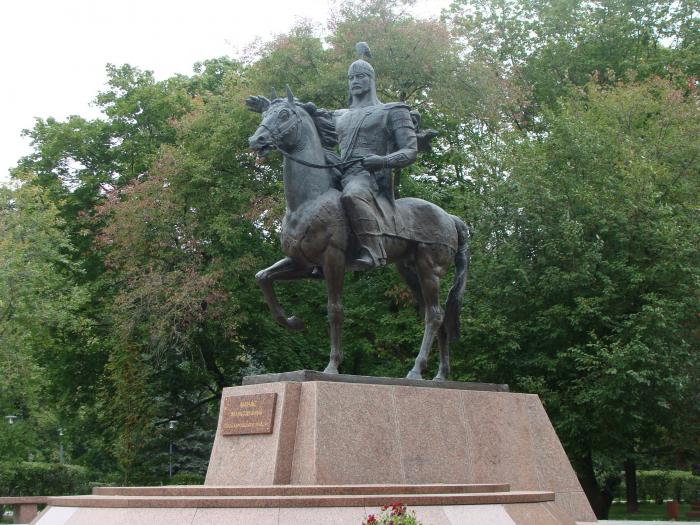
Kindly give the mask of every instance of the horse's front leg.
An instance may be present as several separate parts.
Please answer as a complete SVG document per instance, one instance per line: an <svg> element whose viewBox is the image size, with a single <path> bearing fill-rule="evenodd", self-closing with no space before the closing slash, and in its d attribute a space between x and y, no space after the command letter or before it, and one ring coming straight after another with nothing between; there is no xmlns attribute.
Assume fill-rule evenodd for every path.
<svg viewBox="0 0 700 525"><path fill-rule="evenodd" d="M345 270L345 254L340 249L330 246L325 250L323 269L327 288L328 300L328 306L327 306L330 330L330 335L331 349L329 362L324 372L338 374L338 368L343 358L341 335L342 331L343 315L342 294L344 282Z"/></svg>
<svg viewBox="0 0 700 525"><path fill-rule="evenodd" d="M287 257L267 268L257 273L255 277L257 283L261 288L266 301L276 322L292 331L301 331L305 327L303 321L295 316L288 317L279 303L276 296L273 285L276 280L291 280L312 277L312 268L301 266L293 258Z"/></svg>

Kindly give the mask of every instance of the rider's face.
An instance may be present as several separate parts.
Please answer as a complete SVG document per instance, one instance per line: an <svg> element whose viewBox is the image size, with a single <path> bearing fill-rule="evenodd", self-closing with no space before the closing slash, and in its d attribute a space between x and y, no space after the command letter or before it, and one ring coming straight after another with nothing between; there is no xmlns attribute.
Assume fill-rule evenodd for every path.
<svg viewBox="0 0 700 525"><path fill-rule="evenodd" d="M369 92L371 87L370 82L370 76L365 73L360 72L358 73L351 73L348 75L349 87L350 91L353 96L360 96L364 95Z"/></svg>

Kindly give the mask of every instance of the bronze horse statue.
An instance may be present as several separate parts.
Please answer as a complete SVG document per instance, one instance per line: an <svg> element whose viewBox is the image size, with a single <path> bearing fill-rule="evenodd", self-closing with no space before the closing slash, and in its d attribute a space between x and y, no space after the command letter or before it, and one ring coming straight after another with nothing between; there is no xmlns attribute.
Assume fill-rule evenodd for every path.
<svg viewBox="0 0 700 525"><path fill-rule="evenodd" d="M345 274L353 245L352 232L342 206L333 156L323 145L324 123L313 103L299 103L287 87L287 96L269 101L263 97L254 97L259 101L263 99L261 124L249 140L250 147L262 157L276 150L284 155L283 175L286 209L281 231L281 245L286 257L256 274L256 278L274 318L279 324L293 331L304 330L304 323L295 316L288 316L278 302L273 286L275 281L323 277L327 287L331 350L329 362L324 372L336 374L343 357L341 339L343 317L342 294ZM401 198L394 202L394 211L405 227L406 235L384 238L388 263L393 263L411 290L425 324L420 351L406 378L422 379L431 347L437 335L440 354L439 370L433 380L446 380L450 372L448 343L459 336L459 315L466 284L469 259L469 231L464 222L431 203L417 198ZM443 311L439 301L440 280L454 262L455 266L454 280Z"/></svg>

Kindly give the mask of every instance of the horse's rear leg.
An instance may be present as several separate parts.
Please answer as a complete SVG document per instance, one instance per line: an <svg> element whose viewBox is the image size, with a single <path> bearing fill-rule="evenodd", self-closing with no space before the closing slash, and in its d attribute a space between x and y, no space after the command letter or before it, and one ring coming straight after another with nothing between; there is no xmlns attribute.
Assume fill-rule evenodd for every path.
<svg viewBox="0 0 700 525"><path fill-rule="evenodd" d="M339 366L343 359L342 344L342 339L341 341L343 317L342 293L343 289L345 272L345 253L339 249L329 245L325 252L324 257L323 271L327 287L328 301L327 308L329 321L331 349L329 362L324 372L337 374Z"/></svg>
<svg viewBox="0 0 700 525"><path fill-rule="evenodd" d="M411 263L405 260L401 260L396 263L397 270L411 291L413 297L418 310L418 312L420 319L424 319L424 302L420 284L420 280L416 272L415 266Z"/></svg>
<svg viewBox="0 0 700 525"><path fill-rule="evenodd" d="M258 272L255 277L257 284L261 287L262 291L273 317L277 323L293 331L300 331L304 329L304 325L303 321L295 316L288 317L277 300L273 285L276 280L291 280L303 278L312 277L312 268L304 267L300 266L294 259L287 257L267 268Z"/></svg>
<svg viewBox="0 0 700 525"><path fill-rule="evenodd" d="M427 367L427 362L431 347L443 321L444 312L439 303L440 268L436 266L427 251L416 252L416 268L424 304L424 333L419 353L416 358L414 366L406 377L410 379L422 379L422 374Z"/></svg>
<svg viewBox="0 0 700 525"><path fill-rule="evenodd" d="M433 380L436 381L443 381L449 378L450 372L449 343L446 330L444 324L441 324L437 334L438 340L438 345L440 353L440 361L438 373Z"/></svg>

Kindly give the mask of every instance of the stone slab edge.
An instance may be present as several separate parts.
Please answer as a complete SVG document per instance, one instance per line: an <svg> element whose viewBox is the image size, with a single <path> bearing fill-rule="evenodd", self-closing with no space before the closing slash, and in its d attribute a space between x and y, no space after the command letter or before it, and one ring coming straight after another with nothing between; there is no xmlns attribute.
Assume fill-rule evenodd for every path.
<svg viewBox="0 0 700 525"><path fill-rule="evenodd" d="M93 495L100 496L261 496L346 495L411 494L432 494L510 492L509 484L412 484L406 485L386 484L384 485L300 485L236 486L169 486L155 487L151 486L139 487L93 487Z"/></svg>
<svg viewBox="0 0 700 525"><path fill-rule="evenodd" d="M516 503L534 503L554 501L554 493L545 491L519 491L513 492L462 494L399 494L365 495L289 496L258 496L208 497L186 496L169 497L135 496L71 496L49 497L48 504L55 507L128 508L253 508L262 507L266 508L321 507L349 507L380 506L392 501L400 501L408 506L443 505L486 505Z"/></svg>
<svg viewBox="0 0 700 525"><path fill-rule="evenodd" d="M242 385L249 385L279 382L299 382L318 381L397 386L409 386L425 388L435 388L503 392L509 392L509 386L505 384L482 383L476 382L446 381L418 380L402 378L379 377L344 374L330 374L309 370L299 370L290 372L263 374L243 377Z"/></svg>

